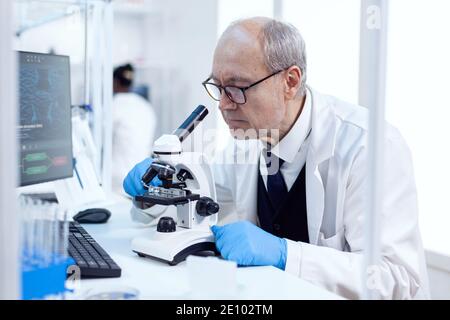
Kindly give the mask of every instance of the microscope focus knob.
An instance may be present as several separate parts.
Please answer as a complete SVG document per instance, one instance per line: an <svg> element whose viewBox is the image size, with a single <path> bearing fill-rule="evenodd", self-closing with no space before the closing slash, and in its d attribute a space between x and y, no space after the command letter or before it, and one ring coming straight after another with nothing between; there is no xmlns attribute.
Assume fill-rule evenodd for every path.
<svg viewBox="0 0 450 320"><path fill-rule="evenodd" d="M204 217L217 213L219 210L219 206L215 201L210 198L206 197L202 197L197 201L196 206L196 210L199 215Z"/></svg>
<svg viewBox="0 0 450 320"><path fill-rule="evenodd" d="M171 217L161 217L158 222L157 227L157 232L161 232L166 233L175 232L176 230L176 224L173 218Z"/></svg>

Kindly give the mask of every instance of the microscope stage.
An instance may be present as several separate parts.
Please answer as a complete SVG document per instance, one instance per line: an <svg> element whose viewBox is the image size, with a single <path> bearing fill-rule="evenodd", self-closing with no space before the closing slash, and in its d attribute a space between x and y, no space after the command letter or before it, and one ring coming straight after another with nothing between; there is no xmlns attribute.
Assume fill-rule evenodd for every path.
<svg viewBox="0 0 450 320"><path fill-rule="evenodd" d="M185 204L191 201L195 201L200 199L200 196L197 194L187 194L183 196L169 194L163 193L155 194L157 193L146 193L142 195L135 196L135 200L139 202L154 204L167 205L180 205Z"/></svg>

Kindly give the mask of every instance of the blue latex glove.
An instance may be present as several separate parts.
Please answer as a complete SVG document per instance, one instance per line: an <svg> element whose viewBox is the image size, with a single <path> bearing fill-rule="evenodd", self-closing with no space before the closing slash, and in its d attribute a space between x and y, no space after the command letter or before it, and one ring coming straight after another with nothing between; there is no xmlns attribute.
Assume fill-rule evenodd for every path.
<svg viewBox="0 0 450 320"><path fill-rule="evenodd" d="M140 195L146 192L146 190L143 185L141 181L142 177L150 166L153 161L153 158L146 158L146 159L135 165L132 170L128 173L123 182L123 187L126 193L133 197L137 195ZM162 183L157 176L151 181L150 185L155 186L160 186Z"/></svg>
<svg viewBox="0 0 450 320"><path fill-rule="evenodd" d="M235 261L238 265L247 266L272 265L284 271L287 255L287 244L286 240L275 236L265 231L253 224L247 221L242 221L222 226L212 226L211 229L214 234L216 242L216 247L224 259Z"/></svg>

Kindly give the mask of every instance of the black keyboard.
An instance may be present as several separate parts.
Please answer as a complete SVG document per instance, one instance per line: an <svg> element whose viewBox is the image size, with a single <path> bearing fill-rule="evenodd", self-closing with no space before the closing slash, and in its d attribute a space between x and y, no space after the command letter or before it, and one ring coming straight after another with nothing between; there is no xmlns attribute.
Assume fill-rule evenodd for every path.
<svg viewBox="0 0 450 320"><path fill-rule="evenodd" d="M69 249L68 247L69 254L75 261L79 267L81 272L81 278L96 278L117 277L121 277L121 269L108 254L89 234L78 222L70 222L69 227Z"/></svg>

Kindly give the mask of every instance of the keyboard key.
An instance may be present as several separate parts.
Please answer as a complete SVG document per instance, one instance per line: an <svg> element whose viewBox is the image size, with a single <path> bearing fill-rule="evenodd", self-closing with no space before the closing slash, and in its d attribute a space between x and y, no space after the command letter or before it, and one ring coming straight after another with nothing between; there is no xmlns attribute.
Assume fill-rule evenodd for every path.
<svg viewBox="0 0 450 320"><path fill-rule="evenodd" d="M69 228L69 246L68 250L69 254L75 261L81 270L81 278L121 277L121 270L120 268L109 255L89 234L79 223L70 223Z"/></svg>
<svg viewBox="0 0 450 320"><path fill-rule="evenodd" d="M110 267L105 261L99 260L101 261L97 261L98 264L100 268L105 269L109 269Z"/></svg>
<svg viewBox="0 0 450 320"><path fill-rule="evenodd" d="M81 268L85 268L88 267L88 264L83 260L80 259L76 261L77 265Z"/></svg>

